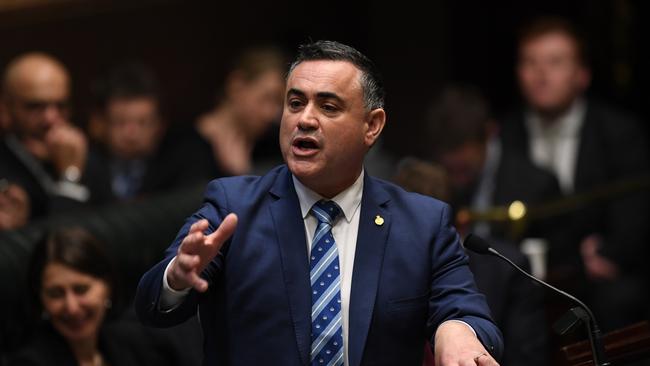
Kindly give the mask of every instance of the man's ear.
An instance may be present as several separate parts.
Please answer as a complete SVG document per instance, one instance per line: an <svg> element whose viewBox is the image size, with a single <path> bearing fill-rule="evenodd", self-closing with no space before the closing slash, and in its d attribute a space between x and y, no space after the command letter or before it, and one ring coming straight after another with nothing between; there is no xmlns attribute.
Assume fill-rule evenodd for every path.
<svg viewBox="0 0 650 366"><path fill-rule="evenodd" d="M385 125L386 121L386 114L383 108L378 108L370 111L368 114L366 121L366 127L364 139L367 147L370 148L376 141L380 135Z"/></svg>

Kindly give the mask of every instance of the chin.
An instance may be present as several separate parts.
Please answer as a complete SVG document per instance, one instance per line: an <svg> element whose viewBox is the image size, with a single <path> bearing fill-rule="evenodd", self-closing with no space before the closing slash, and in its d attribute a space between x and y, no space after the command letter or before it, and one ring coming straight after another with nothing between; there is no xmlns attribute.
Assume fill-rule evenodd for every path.
<svg viewBox="0 0 650 366"><path fill-rule="evenodd" d="M96 314L91 315L89 314L80 319L75 321L71 320L57 319L53 319L52 323L56 330L68 340L71 341L76 341L86 339L89 337L94 337L98 333L103 317Z"/></svg>
<svg viewBox="0 0 650 366"><path fill-rule="evenodd" d="M318 170L315 163L308 161L299 160L295 159L288 159L287 165L289 169L295 176L300 177L308 177L314 175L317 170Z"/></svg>
<svg viewBox="0 0 650 366"><path fill-rule="evenodd" d="M69 341L79 341L87 339L91 337L95 337L98 333L99 328L97 324L93 323L87 323L77 329L75 329L68 327L57 327L60 333Z"/></svg>

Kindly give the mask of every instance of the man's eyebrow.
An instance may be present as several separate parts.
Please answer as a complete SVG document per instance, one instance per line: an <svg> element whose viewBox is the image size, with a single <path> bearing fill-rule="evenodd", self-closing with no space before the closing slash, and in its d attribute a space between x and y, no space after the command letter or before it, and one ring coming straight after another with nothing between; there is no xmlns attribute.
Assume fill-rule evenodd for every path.
<svg viewBox="0 0 650 366"><path fill-rule="evenodd" d="M287 91L287 96L292 95L296 95L301 97L305 97L306 96L304 92L298 89L292 88Z"/></svg>
<svg viewBox="0 0 650 366"><path fill-rule="evenodd" d="M316 95L317 99L333 99L343 104L345 103L343 99L340 96L333 92L317 92ZM295 95L301 97L306 97L306 93L300 90L295 88L292 88L287 91L287 96Z"/></svg>
<svg viewBox="0 0 650 366"><path fill-rule="evenodd" d="M329 92L318 92L316 95L318 99L333 99L341 103L344 103L343 99L336 94L337 93Z"/></svg>

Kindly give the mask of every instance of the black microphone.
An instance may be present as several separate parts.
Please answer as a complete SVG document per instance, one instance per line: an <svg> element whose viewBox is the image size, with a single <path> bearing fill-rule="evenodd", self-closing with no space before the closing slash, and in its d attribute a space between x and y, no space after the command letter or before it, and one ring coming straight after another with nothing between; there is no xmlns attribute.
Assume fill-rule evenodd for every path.
<svg viewBox="0 0 650 366"><path fill-rule="evenodd" d="M577 304L585 311L573 312L576 316L581 317L586 316L586 321L593 358L594 364L598 366L606 366L611 365L606 359L604 352L604 348L602 338L602 334L596 322L594 315L587 305L574 296L547 283L533 276L521 268L509 259L490 246L486 240L473 234L469 234L463 243L464 247L478 254L495 256L505 261L521 273L535 282L545 287L570 299Z"/></svg>

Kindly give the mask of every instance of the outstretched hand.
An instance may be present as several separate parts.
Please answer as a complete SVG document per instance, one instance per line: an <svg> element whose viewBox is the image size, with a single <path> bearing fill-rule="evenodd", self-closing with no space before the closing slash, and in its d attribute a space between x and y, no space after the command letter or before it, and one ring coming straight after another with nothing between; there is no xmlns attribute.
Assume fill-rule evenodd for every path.
<svg viewBox="0 0 650 366"><path fill-rule="evenodd" d="M227 215L217 229L212 233L208 235L203 234L209 225L208 221L204 219L194 223L178 248L178 253L167 274L167 280L170 287L175 290L180 290L188 288L193 288L200 292L204 292L208 289L208 284L206 280L202 279L199 275L216 255L218 254L225 241L228 240L235 230L238 219L236 215L232 213Z"/></svg>
<svg viewBox="0 0 650 366"><path fill-rule="evenodd" d="M447 321L440 325L436 332L434 352L435 360L435 365L446 366L498 366L497 362L486 350L475 335L468 326L459 322L451 321Z"/></svg>

